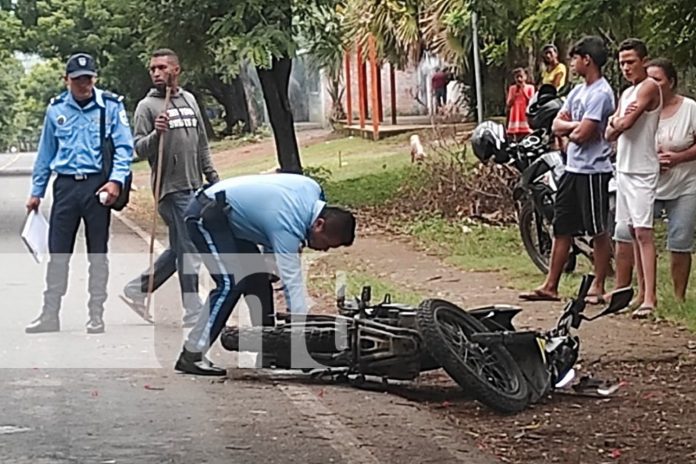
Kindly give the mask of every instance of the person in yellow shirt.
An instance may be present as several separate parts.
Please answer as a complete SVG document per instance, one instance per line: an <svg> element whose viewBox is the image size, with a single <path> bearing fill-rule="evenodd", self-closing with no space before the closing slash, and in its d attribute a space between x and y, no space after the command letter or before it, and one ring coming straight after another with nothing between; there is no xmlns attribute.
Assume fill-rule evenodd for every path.
<svg viewBox="0 0 696 464"><path fill-rule="evenodd" d="M567 69L566 65L560 62L558 58L558 52L557 47L553 44L547 44L542 48L542 53L544 64L544 70L542 73L542 84L552 84L558 91L566 85L567 79Z"/></svg>

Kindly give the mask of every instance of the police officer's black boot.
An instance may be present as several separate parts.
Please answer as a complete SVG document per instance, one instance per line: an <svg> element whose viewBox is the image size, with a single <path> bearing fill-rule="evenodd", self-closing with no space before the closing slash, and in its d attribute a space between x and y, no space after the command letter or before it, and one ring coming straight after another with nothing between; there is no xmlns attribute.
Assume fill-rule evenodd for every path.
<svg viewBox="0 0 696 464"><path fill-rule="evenodd" d="M46 288L43 295L43 305L41 314L25 328L25 333L30 334L54 332L60 331L59 311L61 306L61 301L66 292L69 257L63 254L55 254L50 257L47 269L46 280Z"/></svg>
<svg viewBox="0 0 696 464"><path fill-rule="evenodd" d="M25 329L25 333L30 334L54 332L60 331L60 321L57 312L53 313L49 312L42 312L40 316L30 323Z"/></svg>
<svg viewBox="0 0 696 464"><path fill-rule="evenodd" d="M108 260L105 253L91 253L88 255L89 265L89 273L88 288L90 296L88 303L89 319L86 325L86 332L89 334L100 334L105 332L105 327L103 319L104 305L107 298L108 264Z"/></svg>
<svg viewBox="0 0 696 464"><path fill-rule="evenodd" d="M194 375L211 376L225 376L227 372L222 368L216 366L200 353L188 351L185 347L182 351L175 365L175 370L180 372Z"/></svg>

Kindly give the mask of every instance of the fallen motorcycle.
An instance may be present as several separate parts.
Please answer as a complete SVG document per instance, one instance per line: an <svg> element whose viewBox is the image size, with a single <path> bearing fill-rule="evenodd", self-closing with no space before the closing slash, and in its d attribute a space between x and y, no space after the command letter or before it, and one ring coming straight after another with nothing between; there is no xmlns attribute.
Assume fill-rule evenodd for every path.
<svg viewBox="0 0 696 464"><path fill-rule="evenodd" d="M226 350L259 352L262 357L264 367L311 370L318 376L329 375L344 379L351 374L359 381L364 381L366 376L377 376L385 380L413 380L422 372L443 367L458 384L480 401L492 407L502 404L505 410L520 410L526 405L529 391L521 370L513 357L504 346L476 344L468 340L471 334L489 330L485 325L461 309L443 300L426 300L417 307L394 303L388 294L381 303L371 304L371 287L364 287L360 297L350 302L341 291L337 299L338 315L308 315L301 320L282 323L274 327L228 327L221 333L221 344Z"/></svg>
<svg viewBox="0 0 696 464"><path fill-rule="evenodd" d="M580 339L572 330L578 329L583 321L592 321L618 312L627 307L633 296L633 290L629 287L612 292L609 304L595 316L589 317L584 313L586 306L585 300L594 279L591 274L583 277L576 299L572 299L567 303L557 324L553 329L543 332L533 330L517 331L511 320L522 310L516 307L478 308L469 312L489 329L485 332L471 334L470 341L490 348L505 347L512 355L523 373L530 395L528 399L529 403L534 403L556 389L565 387L572 382L576 375L574 367L579 355ZM504 412L515 412L515 409L507 409L504 403L499 403L504 406L492 406L498 410Z"/></svg>
<svg viewBox="0 0 696 464"><path fill-rule="evenodd" d="M554 388L559 388L570 382L574 375L573 366L579 354L579 338L571 333L584 320L593 320L619 311L628 305L633 293L630 288L619 290L612 295L611 304L598 315L591 318L584 315L585 301L593 276L586 276L583 280L578 296L567 304L557 326L548 332L517 331L511 321L522 309L507 305L490 305L466 311L447 301L436 299L425 300L417 307L393 303L388 294L380 304L370 304L370 287L365 287L359 299L348 302L340 291L337 301L339 315L308 315L302 321L283 323L273 327L228 327L221 334L221 344L229 351L257 351L262 354L264 366L285 369L313 369L317 375L335 375L344 378L352 373L364 382L365 376L378 376L384 379L413 380L422 372L442 367L462 388L483 404L503 413L518 412L545 396Z"/></svg>

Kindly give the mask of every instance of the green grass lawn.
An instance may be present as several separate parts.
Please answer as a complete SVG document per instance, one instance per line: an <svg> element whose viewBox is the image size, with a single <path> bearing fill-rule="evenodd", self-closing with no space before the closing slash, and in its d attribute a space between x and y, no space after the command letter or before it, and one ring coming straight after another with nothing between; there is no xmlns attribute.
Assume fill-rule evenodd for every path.
<svg viewBox="0 0 696 464"><path fill-rule="evenodd" d="M333 203L353 207L378 205L391 198L402 184L408 180L411 172L410 154L403 138L391 138L376 142L354 137L344 137L325 141L303 148L301 152L303 166L313 171L321 170L326 176L324 186L328 199ZM275 152L271 152L222 172L223 177L262 172L277 165Z"/></svg>
<svg viewBox="0 0 696 464"><path fill-rule="evenodd" d="M410 156L401 139L389 139L377 142L351 137L346 137L324 141L301 149L302 166L314 168L322 167L331 171L331 181L340 181L357 177L361 177L380 170L385 171L408 165L410 161ZM225 177L249 173L257 173L277 166L276 153L273 151L250 160L220 174Z"/></svg>
<svg viewBox="0 0 696 464"><path fill-rule="evenodd" d="M329 202L355 208L367 206L375 207L395 199L400 187L409 182L417 182L424 171L411 167L406 135L377 142L351 137L339 138L314 144L301 150L303 165L323 175L323 182ZM532 263L524 249L516 226L495 227L464 221L451 221L430 215L399 224L402 230L416 239L423 247L436 252L447 262L466 270L497 272L500 279L499 285L508 285L521 290L534 288L543 282L544 276ZM658 244L661 251L658 266L659 316L686 324L691 330L696 330L696 272L692 274L686 304L677 304L673 298L669 268L669 255L664 250L664 226L658 225ZM381 279L359 273L348 275L349 295L358 295L363 283L370 282L373 287L373 294L376 299L388 292L401 302L417 303L421 296L401 291ZM269 152L221 173L223 177L263 171L276 166L275 152ZM575 274L563 276L560 290L563 296L572 296L576 291L582 273L591 272L591 267L586 259L580 258ZM335 283L333 279L315 283L326 291L333 292ZM134 169L147 169L146 163L138 163ZM472 156L466 156L467 162Z"/></svg>

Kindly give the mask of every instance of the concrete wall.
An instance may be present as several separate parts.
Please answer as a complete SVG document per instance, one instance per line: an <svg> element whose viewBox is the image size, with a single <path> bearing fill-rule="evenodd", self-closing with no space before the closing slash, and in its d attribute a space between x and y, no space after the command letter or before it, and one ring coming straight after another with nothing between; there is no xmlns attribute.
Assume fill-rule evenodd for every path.
<svg viewBox="0 0 696 464"><path fill-rule="evenodd" d="M427 89L425 87L427 80L422 63L416 67L412 66L403 70L396 70L395 74L396 92L396 109L397 115L422 115L428 113L426 93ZM384 117L388 118L391 114L390 65L384 64L380 70L382 90L382 101ZM354 118L358 118L359 114L358 83L358 67L355 52L351 56L352 111ZM368 110L372 105L372 78L369 63L366 67L366 74L368 97ZM344 93L344 108L347 112L347 107Z"/></svg>
<svg viewBox="0 0 696 464"><path fill-rule="evenodd" d="M319 72L312 71L307 64L307 57L301 54L293 62L289 90L289 96L295 122L309 122L328 126L329 120L332 110L332 101L327 89L327 77L323 71ZM434 113L434 105L431 88L431 78L437 66L441 66L441 60L426 56L419 64L395 72L396 92L396 115L428 115ZM385 121L389 121L391 114L390 64L384 64L380 70L382 90L382 104ZM357 120L359 116L358 79L356 56L354 52L351 56L351 80L353 121ZM371 113L372 101L372 88L370 67L368 62L366 74L368 97L368 118ZM344 87L342 100L343 108L347 111L347 93ZM458 93L452 90L448 96L448 101Z"/></svg>

